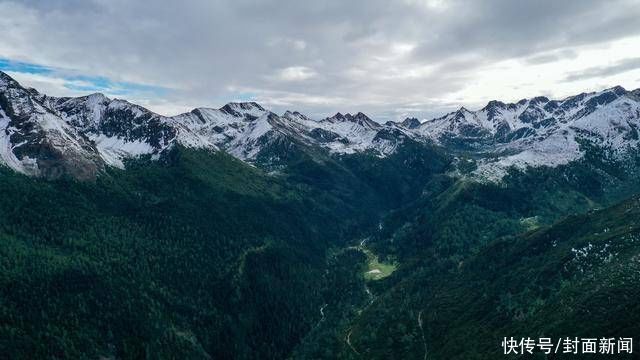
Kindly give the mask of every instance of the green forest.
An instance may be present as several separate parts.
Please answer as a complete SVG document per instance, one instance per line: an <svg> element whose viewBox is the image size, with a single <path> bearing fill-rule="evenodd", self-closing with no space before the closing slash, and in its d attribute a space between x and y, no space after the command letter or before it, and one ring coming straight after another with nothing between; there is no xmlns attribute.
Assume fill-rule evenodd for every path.
<svg viewBox="0 0 640 360"><path fill-rule="evenodd" d="M432 147L415 148L410 144L385 160L369 154L335 156L302 150L287 160L285 171L269 172L242 162L222 152L197 151L177 147L157 161L143 158L128 161L126 170L110 169L94 181L33 179L2 168L0 174L0 357L14 359L110 359L239 359L424 358L425 350L430 359L487 359L500 353L499 341L505 336L575 335L628 336L638 333L638 199L631 197L637 186L636 163L602 164L587 160L558 168L511 172L501 185L471 181L448 173L456 163ZM582 257L576 257L574 249L596 249ZM369 270L384 270L384 276L367 276Z"/></svg>

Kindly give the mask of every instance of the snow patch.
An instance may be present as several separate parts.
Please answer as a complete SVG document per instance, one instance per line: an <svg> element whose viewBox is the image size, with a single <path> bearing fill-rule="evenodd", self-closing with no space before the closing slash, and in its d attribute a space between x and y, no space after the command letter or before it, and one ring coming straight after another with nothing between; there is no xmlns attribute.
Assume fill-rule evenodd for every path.
<svg viewBox="0 0 640 360"><path fill-rule="evenodd" d="M105 162L107 164L124 170L123 158L131 158L154 153L155 149L150 144L140 141L126 141L123 139L116 137L111 137L102 134L98 135L91 135L90 138L94 142L101 157Z"/></svg>

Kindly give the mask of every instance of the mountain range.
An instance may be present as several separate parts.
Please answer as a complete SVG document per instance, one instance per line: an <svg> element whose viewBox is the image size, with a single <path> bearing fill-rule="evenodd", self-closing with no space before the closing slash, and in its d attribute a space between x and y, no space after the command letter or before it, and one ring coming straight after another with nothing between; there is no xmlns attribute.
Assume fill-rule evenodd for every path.
<svg viewBox="0 0 640 360"><path fill-rule="evenodd" d="M628 91L619 86L598 92L584 93L561 100L536 97L512 103L492 101L476 112L462 108L439 118L423 121L410 117L401 122L378 123L364 114L338 114L319 120L312 119L296 111L287 111L279 116L254 102L230 103L218 109L200 108L172 117L162 116L135 104L97 94L74 98L48 96L22 86L6 74L0 71L0 98L1 162L15 170L30 175L55 178L65 174L82 179L94 178L107 166L123 168L126 160L144 155L156 158L175 145L215 151L222 150L243 161L276 169L282 165L282 153L273 151L274 144L293 143L335 154L370 153L382 158L394 153L404 142L442 146L448 153L470 157L476 164L470 176L499 181L510 167L521 168L567 164L584 156L582 144L586 142L607 150L612 156L622 157L638 145L640 114L640 89Z"/></svg>

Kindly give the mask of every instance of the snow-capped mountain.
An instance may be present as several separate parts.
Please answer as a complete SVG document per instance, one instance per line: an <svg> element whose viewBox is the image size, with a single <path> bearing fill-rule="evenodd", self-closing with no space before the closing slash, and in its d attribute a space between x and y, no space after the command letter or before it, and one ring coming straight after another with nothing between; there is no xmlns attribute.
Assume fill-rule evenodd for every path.
<svg viewBox="0 0 640 360"><path fill-rule="evenodd" d="M33 176L58 177L65 174L82 179L95 177L106 166L124 167L124 159L150 154L153 159L176 144L187 147L223 151L250 163L275 164L288 152L298 151L301 146L339 154L366 152L382 158L392 154L404 143L435 144L454 154L464 153L477 159L479 165L474 175L498 180L509 167L556 166L581 158L584 154L581 144L586 140L619 156L639 147L640 90L630 91L617 87L594 93L585 93L560 100L537 97L508 104L493 100L476 112L463 108L442 117L423 122L411 117L400 123L390 122L381 124L360 113L354 115L338 113L325 119L314 120L296 111L290 111L277 115L254 102L230 103L219 109L200 108L172 117L162 116L135 104L97 94L74 98L45 96L33 89L24 88L9 76L0 71L0 161L14 170Z"/></svg>
<svg viewBox="0 0 640 360"><path fill-rule="evenodd" d="M124 167L123 160L142 155L156 157L177 143L185 147L223 150L244 161L253 162L269 145L286 140L324 149L333 153L349 153L369 151L378 156L386 156L407 139L420 137L399 126L378 124L362 113L335 116L317 121L296 112L288 111L281 116L267 110L254 102L230 103L219 109L197 108L188 113L166 117L121 99L110 99L100 93L76 98L51 97L23 87L6 74L0 72L0 130L2 134L2 163L22 173L38 176L57 177L65 173L81 178L92 178L105 166Z"/></svg>
<svg viewBox="0 0 640 360"><path fill-rule="evenodd" d="M421 125L421 121L418 119L414 117L415 118L407 118L401 122L401 125L409 129L414 129L420 126Z"/></svg>
<svg viewBox="0 0 640 360"><path fill-rule="evenodd" d="M86 178L91 177L99 171L103 165L94 143L82 134L80 130L71 124L61 120L57 113L48 106L47 102L40 100L41 96L34 90L24 88L4 73L0 72L0 156L2 163L22 173L38 176L57 177L63 174L68 174L80 178Z"/></svg>
<svg viewBox="0 0 640 360"><path fill-rule="evenodd" d="M511 166L522 168L540 166L557 166L581 158L584 154L580 143L586 141L605 149L615 156L621 156L634 149L638 149L638 128L640 124L640 90L627 91L621 87L614 87L600 92L584 93L561 100L551 100L545 97L537 97L508 104L497 101L490 101L482 110L472 111L463 108L439 118L428 121L416 128L417 132L452 150L467 152L486 157L481 160L476 174L491 178L499 177Z"/></svg>

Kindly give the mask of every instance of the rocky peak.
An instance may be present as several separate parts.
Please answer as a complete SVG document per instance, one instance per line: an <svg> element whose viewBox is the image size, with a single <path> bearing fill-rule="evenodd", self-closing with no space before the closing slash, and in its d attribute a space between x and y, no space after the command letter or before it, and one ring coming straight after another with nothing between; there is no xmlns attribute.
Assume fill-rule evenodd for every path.
<svg viewBox="0 0 640 360"><path fill-rule="evenodd" d="M346 116L339 112L336 113L336 114L331 117L328 117L327 120L334 121L346 121ZM347 115L351 116L351 115L347 113Z"/></svg>
<svg viewBox="0 0 640 360"><path fill-rule="evenodd" d="M358 124L362 126L374 128L381 126L371 119L365 114L361 112L359 112L354 115L347 113L343 115L339 112L333 116L325 119L331 122L349 122Z"/></svg>
<svg viewBox="0 0 640 360"><path fill-rule="evenodd" d="M297 111L294 111L286 110L282 117L291 120L299 120L312 121L312 119L301 113Z"/></svg>
<svg viewBox="0 0 640 360"><path fill-rule="evenodd" d="M368 116L361 112L358 112L353 118L356 120L372 121Z"/></svg>
<svg viewBox="0 0 640 360"><path fill-rule="evenodd" d="M550 101L549 98L548 98L544 96L538 96L531 99L530 102L531 105L536 105L545 104L549 102Z"/></svg>
<svg viewBox="0 0 640 360"><path fill-rule="evenodd" d="M250 114L256 116L260 113L266 112L266 110L256 102L230 102L220 108L220 110L229 114L240 117L245 114Z"/></svg>
<svg viewBox="0 0 640 360"><path fill-rule="evenodd" d="M484 109L499 108L505 108L506 106L506 104L504 102L496 100L492 100L488 102Z"/></svg>
<svg viewBox="0 0 640 360"><path fill-rule="evenodd" d="M0 72L0 88L5 87L11 84L17 84L17 82L7 74L1 71Z"/></svg>
<svg viewBox="0 0 640 360"><path fill-rule="evenodd" d="M111 99L101 93L94 93L81 98L83 98L90 103L107 103L111 101Z"/></svg>
<svg viewBox="0 0 640 360"><path fill-rule="evenodd" d="M506 109L506 104L500 101L494 100L490 100L487 104L482 110L487 112L487 116L490 121L500 114L502 110Z"/></svg>
<svg viewBox="0 0 640 360"><path fill-rule="evenodd" d="M627 90L623 87L618 85L606 90L612 92L617 95L620 96L627 94Z"/></svg>
<svg viewBox="0 0 640 360"><path fill-rule="evenodd" d="M465 108L464 106L463 106L453 113L453 119L457 121L467 121L467 115L472 115L473 113Z"/></svg>
<svg viewBox="0 0 640 360"><path fill-rule="evenodd" d="M420 120L414 117L410 118L407 118L403 120L400 124L406 128L409 129L414 129L420 126L421 124Z"/></svg>

